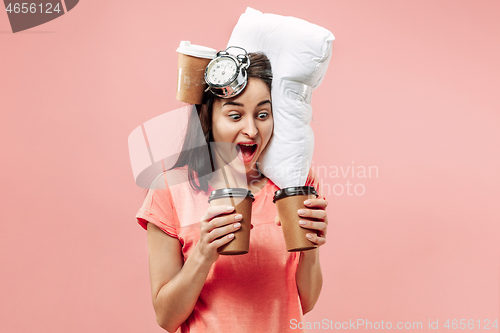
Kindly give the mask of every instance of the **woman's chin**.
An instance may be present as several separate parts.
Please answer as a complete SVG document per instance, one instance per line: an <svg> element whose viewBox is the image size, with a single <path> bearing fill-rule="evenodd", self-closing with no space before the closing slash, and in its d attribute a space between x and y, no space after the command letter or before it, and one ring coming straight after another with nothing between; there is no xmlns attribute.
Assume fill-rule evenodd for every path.
<svg viewBox="0 0 500 333"><path fill-rule="evenodd" d="M251 171L256 171L256 166L254 161L249 162L244 164L240 161L237 162L239 163L234 163L232 167L233 170L237 173L244 174L248 174L253 172Z"/></svg>
<svg viewBox="0 0 500 333"><path fill-rule="evenodd" d="M256 170L254 161L253 163L245 164L245 173L248 174L255 170Z"/></svg>
<svg viewBox="0 0 500 333"><path fill-rule="evenodd" d="M243 164L238 163L238 166L235 168L233 169L238 172L247 174L251 172L255 167L255 163L254 162L251 162Z"/></svg>
<svg viewBox="0 0 500 333"><path fill-rule="evenodd" d="M242 171L243 173L243 167L245 171L245 173L248 173L256 169L256 162L259 155L258 152L254 152L251 157L244 157L242 153L238 151L238 157L236 161L237 161L238 169Z"/></svg>
<svg viewBox="0 0 500 333"><path fill-rule="evenodd" d="M248 158L244 158L241 152L238 152L238 154L237 158L232 161L229 164L234 172L240 174L244 174L247 176L249 175L254 176L253 174L258 172L256 163L260 153L259 151L256 151L250 159Z"/></svg>

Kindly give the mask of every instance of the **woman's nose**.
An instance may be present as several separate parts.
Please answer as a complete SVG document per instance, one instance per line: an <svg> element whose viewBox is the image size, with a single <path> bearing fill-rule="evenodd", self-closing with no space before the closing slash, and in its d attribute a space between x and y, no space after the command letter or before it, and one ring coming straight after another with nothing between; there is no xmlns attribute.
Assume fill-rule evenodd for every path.
<svg viewBox="0 0 500 333"><path fill-rule="evenodd" d="M258 134L258 130L256 125L254 119L248 119L245 123L245 125L242 131L245 134L251 138L253 138Z"/></svg>

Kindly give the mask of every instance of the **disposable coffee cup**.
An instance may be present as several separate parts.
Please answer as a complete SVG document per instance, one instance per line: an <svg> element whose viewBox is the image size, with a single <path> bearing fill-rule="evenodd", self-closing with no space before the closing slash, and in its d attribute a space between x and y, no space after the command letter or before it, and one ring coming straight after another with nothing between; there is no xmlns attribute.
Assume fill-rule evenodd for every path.
<svg viewBox="0 0 500 333"><path fill-rule="evenodd" d="M301 219L297 212L300 209L305 209L304 201L313 198L317 198L317 193L313 186L302 186L298 187L290 187L279 190L275 192L273 200L276 204L287 249L290 252L304 251L316 248L318 247L306 238L306 233L316 233L316 230L302 228L298 222Z"/></svg>
<svg viewBox="0 0 500 333"><path fill-rule="evenodd" d="M239 188L225 188L212 191L208 201L211 206L226 205L235 207L235 213L242 214L241 227L234 232L234 238L228 243L218 248L218 253L222 255L239 255L248 253L249 249L251 222L252 203L255 199L250 190Z"/></svg>
<svg viewBox="0 0 500 333"><path fill-rule="evenodd" d="M209 62L214 59L217 53L215 49L197 45L193 45L188 41L182 41L176 51L178 52L178 64L177 87L176 99L182 102L193 104L201 104L202 102L204 91L206 89L207 85L204 79L205 70Z"/></svg>

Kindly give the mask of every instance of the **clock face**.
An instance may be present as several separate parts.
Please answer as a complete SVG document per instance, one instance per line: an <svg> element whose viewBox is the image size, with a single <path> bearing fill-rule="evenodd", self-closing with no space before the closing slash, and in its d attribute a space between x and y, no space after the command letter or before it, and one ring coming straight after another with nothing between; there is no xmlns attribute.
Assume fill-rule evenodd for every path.
<svg viewBox="0 0 500 333"><path fill-rule="evenodd" d="M211 66L207 72L207 77L209 81L213 84L218 85L225 85L229 84L232 80L231 79L235 76L237 69L236 64L233 59L226 57L222 57L213 62Z"/></svg>

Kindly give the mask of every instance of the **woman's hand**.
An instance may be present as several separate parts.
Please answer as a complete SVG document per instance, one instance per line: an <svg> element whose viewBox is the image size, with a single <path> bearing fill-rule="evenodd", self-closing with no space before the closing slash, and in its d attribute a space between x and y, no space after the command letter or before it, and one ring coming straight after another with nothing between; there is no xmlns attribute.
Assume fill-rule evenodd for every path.
<svg viewBox="0 0 500 333"><path fill-rule="evenodd" d="M208 262L213 263L218 259L219 255L217 249L221 246L228 243L234 239L234 231L237 231L241 226L240 222L242 218L242 214L229 214L234 211L234 207L222 205L220 206L212 206L208 208L201 220L201 227L200 238L196 246L196 248L200 253Z"/></svg>
<svg viewBox="0 0 500 333"><path fill-rule="evenodd" d="M326 237L328 222L326 210L325 210L328 204L326 200L320 199L308 199L304 201L304 205L308 208L298 210L297 213L301 218L299 221L299 225L303 228L317 230L317 233L310 233L306 234L307 239L313 243L319 246L326 244ZM279 215L275 219L275 223L280 227Z"/></svg>

